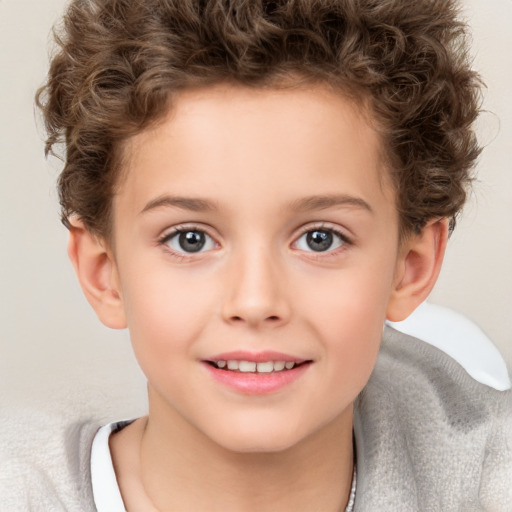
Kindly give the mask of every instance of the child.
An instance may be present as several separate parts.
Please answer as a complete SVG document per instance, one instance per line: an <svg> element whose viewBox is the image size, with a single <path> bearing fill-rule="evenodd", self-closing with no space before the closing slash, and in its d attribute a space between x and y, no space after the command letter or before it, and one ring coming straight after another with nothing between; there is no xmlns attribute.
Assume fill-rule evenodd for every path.
<svg viewBox="0 0 512 512"><path fill-rule="evenodd" d="M75 0L70 3L47 83L39 96L49 133L47 152L61 139L66 143L66 161L59 183L63 221L70 231L69 254L86 297L105 326L118 329L128 327L136 357L148 380L148 416L104 427L91 423L83 426L76 448L83 456L68 472L62 460L45 510L212 511L433 511L512 510L510 393L494 391L473 381L455 362L433 347L384 327L385 320L402 321L429 295L439 273L449 231L464 202L470 172L480 151L471 127L479 108L479 77L470 69L455 1L346 0L144 0Z"/></svg>

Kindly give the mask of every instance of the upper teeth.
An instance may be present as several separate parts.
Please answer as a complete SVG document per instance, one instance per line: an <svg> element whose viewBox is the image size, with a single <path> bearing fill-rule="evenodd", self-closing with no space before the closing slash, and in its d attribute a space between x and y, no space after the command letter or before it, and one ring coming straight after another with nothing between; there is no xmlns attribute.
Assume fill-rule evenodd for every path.
<svg viewBox="0 0 512 512"><path fill-rule="evenodd" d="M216 362L217 367L222 369L226 367L229 370L244 372L249 372L268 373L281 371L285 369L291 369L295 366L295 362L276 361L256 362L250 361L228 360L229 361L220 360Z"/></svg>

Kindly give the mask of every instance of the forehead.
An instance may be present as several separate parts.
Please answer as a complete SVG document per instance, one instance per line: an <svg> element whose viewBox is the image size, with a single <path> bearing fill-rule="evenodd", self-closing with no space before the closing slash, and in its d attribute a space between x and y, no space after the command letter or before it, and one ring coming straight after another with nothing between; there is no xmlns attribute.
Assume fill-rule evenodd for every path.
<svg viewBox="0 0 512 512"><path fill-rule="evenodd" d="M233 199L233 191L244 203L244 194L250 196L266 190L266 195L291 202L307 194L354 193L382 197L388 201L394 197L382 156L382 146L379 136L371 124L371 115L365 106L323 85L313 85L291 89L258 89L232 85L219 84L214 86L185 90L174 96L169 111L159 124L131 138L126 147L125 177L114 201L123 200L142 209L148 201L162 194L184 194L193 198L202 187L201 193L208 192L220 199ZM348 190L338 190L341 179Z"/></svg>

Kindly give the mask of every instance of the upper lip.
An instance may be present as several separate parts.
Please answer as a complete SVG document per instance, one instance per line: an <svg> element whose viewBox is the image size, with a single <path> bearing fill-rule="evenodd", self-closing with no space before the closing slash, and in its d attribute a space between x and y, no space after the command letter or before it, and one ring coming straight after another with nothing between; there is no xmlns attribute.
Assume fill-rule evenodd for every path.
<svg viewBox="0 0 512 512"><path fill-rule="evenodd" d="M274 351L265 351L255 352L238 350L238 351L224 352L205 359L205 361L210 361L214 362L219 361L243 361L258 362L279 361L292 362L299 364L309 360L291 355Z"/></svg>

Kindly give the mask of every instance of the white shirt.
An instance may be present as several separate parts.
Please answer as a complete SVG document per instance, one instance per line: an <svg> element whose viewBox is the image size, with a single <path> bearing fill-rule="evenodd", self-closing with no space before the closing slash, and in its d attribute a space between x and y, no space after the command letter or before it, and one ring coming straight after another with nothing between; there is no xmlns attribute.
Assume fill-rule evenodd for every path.
<svg viewBox="0 0 512 512"><path fill-rule="evenodd" d="M97 512L125 512L125 508L118 485L113 465L111 454L109 447L109 438L112 433L116 432L135 420L127 420L118 422L111 423L100 428L94 437L91 452L91 477L94 501L96 506Z"/></svg>

